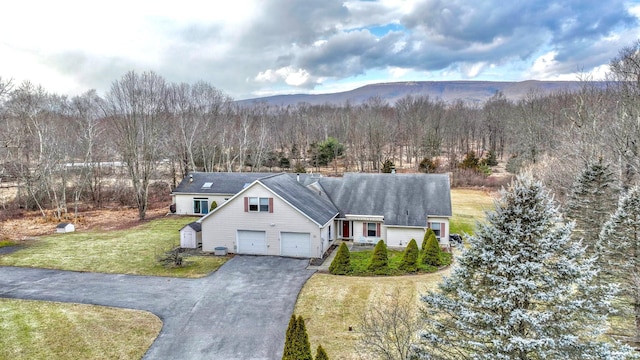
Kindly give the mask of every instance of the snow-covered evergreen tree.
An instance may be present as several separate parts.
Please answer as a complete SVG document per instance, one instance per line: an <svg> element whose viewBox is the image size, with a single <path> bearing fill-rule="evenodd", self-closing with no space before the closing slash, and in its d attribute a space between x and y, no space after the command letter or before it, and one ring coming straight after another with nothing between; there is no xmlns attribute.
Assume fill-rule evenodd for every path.
<svg viewBox="0 0 640 360"><path fill-rule="evenodd" d="M479 224L475 235L470 238L470 247L462 253L452 274L439 285L440 291L424 294L424 328L415 349L415 359L624 359L633 356L629 348L612 343L603 342L601 337L606 327L606 312L610 309L611 289L591 284L596 272L593 267L594 258L585 258L582 245L571 240L572 224L562 224L551 197L541 184L524 175L515 180L496 203L496 211L487 214L487 224Z"/></svg>
<svg viewBox="0 0 640 360"><path fill-rule="evenodd" d="M575 222L575 227L573 233L574 239L583 239L583 243L587 248L587 254L595 254L595 247L602 227L615 209L616 203L616 192L613 186L614 182L613 173L610 171L609 166L604 164L601 157L597 163L588 164L576 180L568 196L566 218Z"/></svg>
<svg viewBox="0 0 640 360"><path fill-rule="evenodd" d="M630 189L628 193L621 196L617 210L605 224L600 235L601 239L601 254L603 267L602 275L606 281L620 283L620 290L618 300L614 302L622 317L634 319L634 327L630 332L636 339L636 343L640 338L640 188L637 186Z"/></svg>

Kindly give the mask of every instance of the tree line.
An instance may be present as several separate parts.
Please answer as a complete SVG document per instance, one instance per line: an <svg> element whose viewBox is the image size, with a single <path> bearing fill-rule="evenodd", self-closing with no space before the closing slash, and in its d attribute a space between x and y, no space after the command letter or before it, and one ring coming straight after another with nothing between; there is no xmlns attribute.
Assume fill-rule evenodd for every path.
<svg viewBox="0 0 640 360"><path fill-rule="evenodd" d="M562 91L547 95L532 92L520 100L511 100L499 93L483 104L460 101L449 103L425 96L407 96L392 104L376 96L361 104L273 106L257 102L250 106L239 106L221 90L206 82L191 84L169 82L154 72L129 72L113 82L110 89L102 96L94 90L73 97L52 93L30 82L15 84L10 80L0 78L0 177L5 182L16 182L19 187L19 205L30 209L53 210L59 215L81 202L99 206L106 200L113 200L113 189L129 189L140 214L144 219L150 192L162 179L165 193L190 171L300 171L365 172L380 172L391 163L398 168L438 172L459 171L460 165L467 158L501 160L512 174L530 167L563 199L576 174L586 165L601 159L611 167L621 187L633 183L638 176L640 136L640 106L636 100L640 90L639 43L622 50L611 62L611 75L607 82L584 81L584 86L576 92Z"/></svg>

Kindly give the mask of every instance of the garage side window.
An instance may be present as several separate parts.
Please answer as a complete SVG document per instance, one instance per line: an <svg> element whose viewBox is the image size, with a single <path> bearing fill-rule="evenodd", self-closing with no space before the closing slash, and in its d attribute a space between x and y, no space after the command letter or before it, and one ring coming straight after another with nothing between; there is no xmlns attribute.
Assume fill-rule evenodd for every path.
<svg viewBox="0 0 640 360"><path fill-rule="evenodd" d="M273 213L273 198L251 197L246 197L245 200L245 211L252 212L268 212Z"/></svg>

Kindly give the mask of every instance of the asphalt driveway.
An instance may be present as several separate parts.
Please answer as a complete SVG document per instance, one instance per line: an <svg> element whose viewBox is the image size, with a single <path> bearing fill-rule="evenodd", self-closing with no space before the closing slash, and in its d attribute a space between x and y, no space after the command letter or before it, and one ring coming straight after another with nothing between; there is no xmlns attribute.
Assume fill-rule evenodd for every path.
<svg viewBox="0 0 640 360"><path fill-rule="evenodd" d="M281 359L287 325L294 308L299 291L314 271L306 269L308 260L263 256L236 256L211 275L201 279L188 279L72 272L53 270L6 267L0 267L0 297L83 303L146 310L158 315L163 320L163 327L159 336L147 352L144 359Z"/></svg>

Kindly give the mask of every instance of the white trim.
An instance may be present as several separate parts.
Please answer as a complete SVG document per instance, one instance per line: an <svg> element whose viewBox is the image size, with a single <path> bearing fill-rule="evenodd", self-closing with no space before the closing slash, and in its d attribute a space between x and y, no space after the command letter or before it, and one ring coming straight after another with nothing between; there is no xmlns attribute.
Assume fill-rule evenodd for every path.
<svg viewBox="0 0 640 360"><path fill-rule="evenodd" d="M383 222L384 220L384 216L382 215L363 215L345 214L345 218L346 220L355 221L378 222Z"/></svg>
<svg viewBox="0 0 640 360"><path fill-rule="evenodd" d="M426 223L425 226L415 226L397 225L387 225L383 224L383 226L390 228L404 228L421 229L425 229L425 232L427 227Z"/></svg>

